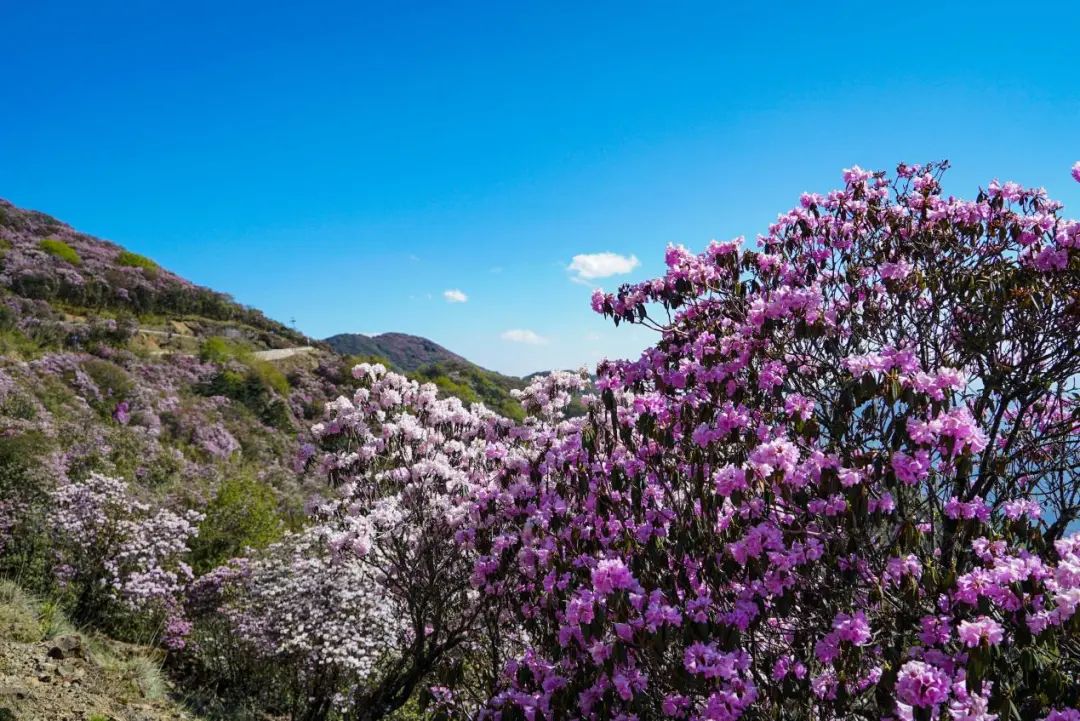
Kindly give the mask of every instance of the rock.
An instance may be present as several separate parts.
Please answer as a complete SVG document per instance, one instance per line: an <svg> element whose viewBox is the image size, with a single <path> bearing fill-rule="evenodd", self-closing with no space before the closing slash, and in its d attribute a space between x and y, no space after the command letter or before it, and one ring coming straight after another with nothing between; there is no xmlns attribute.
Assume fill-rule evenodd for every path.
<svg viewBox="0 0 1080 721"><path fill-rule="evenodd" d="M57 675L64 679L77 682L80 679L85 676L86 671L78 660L68 660L58 666L56 670Z"/></svg>
<svg viewBox="0 0 1080 721"><path fill-rule="evenodd" d="M56 659L77 658L85 658L85 651L81 637L74 635L62 636L53 639L48 650L47 655L52 658Z"/></svg>
<svg viewBox="0 0 1080 721"><path fill-rule="evenodd" d="M0 686L0 697L13 697L17 699L22 699L27 697L30 693L30 689L24 685L16 683L6 683L1 685Z"/></svg>

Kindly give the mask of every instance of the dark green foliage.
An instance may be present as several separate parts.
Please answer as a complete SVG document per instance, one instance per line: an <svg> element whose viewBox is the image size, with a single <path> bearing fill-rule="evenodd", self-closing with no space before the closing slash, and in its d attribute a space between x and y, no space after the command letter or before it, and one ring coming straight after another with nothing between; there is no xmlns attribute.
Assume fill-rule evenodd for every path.
<svg viewBox="0 0 1080 721"><path fill-rule="evenodd" d="M138 326L137 320L124 314L120 314L117 318L104 320L95 318L88 323L66 337L65 343L67 347L94 349L100 346L119 348L125 347L134 334Z"/></svg>
<svg viewBox="0 0 1080 721"><path fill-rule="evenodd" d="M70 246L66 243L56 238L47 238L40 241L39 247L49 254L73 265L80 265L82 260L78 253Z"/></svg>
<svg viewBox="0 0 1080 721"><path fill-rule="evenodd" d="M48 545L42 528L40 510L51 480L49 473L41 464L52 449L49 439L37 431L9 436L0 435L0 500L14 504L18 510L16 527L12 529L5 540L4 553L0 555L0 576L19 576L27 586L40 587L50 575L50 566L47 557Z"/></svg>
<svg viewBox="0 0 1080 721"><path fill-rule="evenodd" d="M88 376L93 380L99 391L99 397L95 399L88 399L93 407L104 416L111 416L119 402L126 399L132 392L134 385L129 375L121 368L114 363L103 359L92 358L83 362L82 367Z"/></svg>
<svg viewBox="0 0 1080 721"><path fill-rule="evenodd" d="M229 476L222 484L207 509L204 521L200 524L198 536L193 543L192 554L193 566L198 573L203 573L230 559L241 555L246 548L263 548L279 538L283 531L284 525L277 512L278 503L271 488L248 475Z"/></svg>
<svg viewBox="0 0 1080 721"><path fill-rule="evenodd" d="M52 448L47 438L39 432L30 432L14 435L0 435L0 498L30 500L41 497L43 491L40 487L38 475L33 472L38 468L41 458Z"/></svg>
<svg viewBox="0 0 1080 721"><path fill-rule="evenodd" d="M143 467L143 471L138 480L144 487L155 488L166 486L178 479L183 468L182 460L183 454L167 448L162 450L156 455Z"/></svg>
<svg viewBox="0 0 1080 721"><path fill-rule="evenodd" d="M219 395L227 397L244 405L266 425L283 430L292 429L292 423L287 404L280 394L288 391L288 380L275 368L266 362L258 362L242 370L227 368L223 369L208 383L200 389L206 395Z"/></svg>

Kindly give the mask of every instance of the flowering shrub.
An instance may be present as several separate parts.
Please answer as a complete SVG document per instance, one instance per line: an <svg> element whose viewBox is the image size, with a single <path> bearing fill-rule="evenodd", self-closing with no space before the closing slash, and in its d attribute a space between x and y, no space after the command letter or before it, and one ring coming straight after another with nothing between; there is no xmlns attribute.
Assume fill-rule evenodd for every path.
<svg viewBox="0 0 1080 721"><path fill-rule="evenodd" d="M508 434L511 423L478 405L469 410L456 398L439 400L434 386L417 384L378 365L360 364L353 371L360 384L352 398L341 397L327 404L325 420L312 429L324 453L315 461L334 489L333 497L313 504L313 525L230 568L199 581L198 598L211 598L209 618L226 617L229 630L256 654L289 671L299 689L293 700L304 708L303 718L324 718L334 709L358 719L379 718L406 704L421 681L470 652L486 625L504 607L486 601L469 583L474 568L469 550L454 542L454 533L464 525L469 495L499 467L500 459L488 442Z"/></svg>
<svg viewBox="0 0 1080 721"><path fill-rule="evenodd" d="M73 589L75 616L84 621L105 614L115 603L130 612L150 617L169 615L168 628L177 632L184 629L183 621L175 616L181 608L183 592L194 577L185 560L189 542L196 534L201 515L192 511L182 515L163 508L156 511L134 499L123 481L92 472L84 481L68 481L57 486L50 496L46 523L53 541L56 577ZM173 647L183 647L182 636L165 636L165 643Z"/></svg>
<svg viewBox="0 0 1080 721"><path fill-rule="evenodd" d="M507 688L493 700L503 718L688 719L787 718L950 719L1064 718L1080 701L1080 534L1067 535L1080 514L1080 407L1076 401L1080 366L1080 223L1063 219L1043 191L994 182L971 202L941 194L942 166L901 166L894 178L853 168L844 172L844 187L823 196L807 194L747 251L742 240L713 244L700 256L669 246L666 276L593 296L593 308L616 321L653 326L661 336L638 360L602 363L597 384L601 397L582 421L537 421L514 433L534 446L533 458L513 456L477 495L469 526L458 537L477 550L474 584L492 597L516 597L529 647L508 667Z"/></svg>

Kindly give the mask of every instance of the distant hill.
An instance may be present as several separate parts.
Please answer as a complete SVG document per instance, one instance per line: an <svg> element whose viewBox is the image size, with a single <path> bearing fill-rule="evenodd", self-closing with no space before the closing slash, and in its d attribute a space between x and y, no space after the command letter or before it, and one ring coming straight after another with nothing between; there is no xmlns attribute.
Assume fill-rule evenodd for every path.
<svg viewBox="0 0 1080 721"><path fill-rule="evenodd" d="M374 336L359 334L338 334L323 341L332 349L342 355L376 358L387 362L392 369L402 372L419 381L435 383L443 394L457 396L467 403L480 402L499 413L512 418L522 418L523 412L520 405L511 395L512 390L525 388L527 381L485 369L426 338L400 333L385 333Z"/></svg>
<svg viewBox="0 0 1080 721"><path fill-rule="evenodd" d="M406 372L415 371L426 365L444 362L472 364L464 358L450 351L431 340L422 337L401 333L385 333L373 336L353 333L344 333L329 337L324 341L336 352L343 355L376 356L386 359L396 368Z"/></svg>

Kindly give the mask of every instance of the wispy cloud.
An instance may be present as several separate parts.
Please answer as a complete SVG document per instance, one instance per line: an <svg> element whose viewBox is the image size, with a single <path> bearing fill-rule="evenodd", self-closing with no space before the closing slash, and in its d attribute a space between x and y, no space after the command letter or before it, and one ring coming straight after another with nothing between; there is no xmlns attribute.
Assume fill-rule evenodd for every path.
<svg viewBox="0 0 1080 721"><path fill-rule="evenodd" d="M450 303L467 303L468 297L465 293L458 289L448 289L443 292L443 296L446 301Z"/></svg>
<svg viewBox="0 0 1080 721"><path fill-rule="evenodd" d="M602 252L590 254L579 254L574 256L567 270L574 274L571 279L581 282L623 274L629 273L641 263L634 255L626 256L610 252Z"/></svg>
<svg viewBox="0 0 1080 721"><path fill-rule="evenodd" d="M542 345L548 343L547 339L528 329L512 329L506 331L501 334L501 338L507 341L532 345Z"/></svg>

